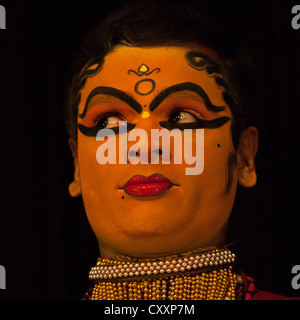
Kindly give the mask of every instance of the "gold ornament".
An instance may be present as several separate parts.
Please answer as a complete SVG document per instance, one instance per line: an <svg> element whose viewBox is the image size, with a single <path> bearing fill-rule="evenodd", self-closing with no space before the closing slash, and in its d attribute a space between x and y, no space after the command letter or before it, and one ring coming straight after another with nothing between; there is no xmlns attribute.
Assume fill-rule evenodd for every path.
<svg viewBox="0 0 300 320"><path fill-rule="evenodd" d="M235 255L228 250L221 250L215 249L206 252L200 251L195 251L176 256L168 257L164 259L132 259L122 257L117 259L103 259L99 258L96 266L91 269L89 278L95 281L95 285L92 291L91 299L94 300L235 300L237 297L237 274L233 272L233 264L235 260Z"/></svg>

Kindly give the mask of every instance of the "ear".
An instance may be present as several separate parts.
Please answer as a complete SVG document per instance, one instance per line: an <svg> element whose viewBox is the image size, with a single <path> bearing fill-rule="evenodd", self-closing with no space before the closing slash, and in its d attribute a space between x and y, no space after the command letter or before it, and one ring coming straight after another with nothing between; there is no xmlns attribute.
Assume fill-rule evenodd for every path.
<svg viewBox="0 0 300 320"><path fill-rule="evenodd" d="M255 157L257 152L258 146L258 130L254 127L249 127L245 130L244 130L240 137L237 152L237 159L238 177L238 181L241 186L247 187L251 187L255 185L257 181L257 177L255 167Z"/></svg>
<svg viewBox="0 0 300 320"><path fill-rule="evenodd" d="M73 182L70 183L69 188L69 192L72 197L76 197L80 195L81 195L81 188L80 177L78 160L77 145L77 144L71 137L68 141L70 149L72 153L74 160L74 178Z"/></svg>

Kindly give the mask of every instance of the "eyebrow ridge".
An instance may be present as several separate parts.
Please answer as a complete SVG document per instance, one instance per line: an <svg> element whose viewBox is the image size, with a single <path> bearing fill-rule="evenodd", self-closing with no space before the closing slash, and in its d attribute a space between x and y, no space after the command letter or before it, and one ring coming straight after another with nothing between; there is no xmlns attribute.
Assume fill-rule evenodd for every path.
<svg viewBox="0 0 300 320"><path fill-rule="evenodd" d="M123 91L117 89L112 87L102 86L93 89L87 98L83 112L81 114L77 115L82 119L84 118L87 112L88 108L88 106L91 100L95 95L102 94L110 95L119 99L125 102L138 113L140 114L142 111L142 106L134 99Z"/></svg>
<svg viewBox="0 0 300 320"><path fill-rule="evenodd" d="M186 91L184 90L192 91L196 93L201 97L203 98L204 102L205 105L208 110L215 113L225 110L225 106L217 106L213 104L212 103L208 96L201 86L191 82L184 82L186 83L182 83L171 86L164 90L155 97L151 103L149 107L150 111L154 111L162 102L164 100L170 95L176 92L181 91Z"/></svg>

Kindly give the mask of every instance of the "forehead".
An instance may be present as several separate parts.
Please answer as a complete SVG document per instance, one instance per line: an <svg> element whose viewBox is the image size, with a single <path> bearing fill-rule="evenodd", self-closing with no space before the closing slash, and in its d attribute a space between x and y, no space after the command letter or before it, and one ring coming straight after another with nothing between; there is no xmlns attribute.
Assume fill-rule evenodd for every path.
<svg viewBox="0 0 300 320"><path fill-rule="evenodd" d="M200 85L211 99L217 104L224 103L221 98L222 88L218 86L214 78L214 74L210 74L205 66L206 60L202 57L208 57L209 61L216 61L216 54L210 49L203 47L192 48L186 47L157 47L149 48L131 47L119 45L105 57L104 61L100 71L87 79L85 86L82 91L82 102L86 100L90 92L95 88L101 86L105 86L115 88L123 91L129 94L134 98L148 104L147 99L151 99L163 90L169 87L180 83L191 82ZM97 69L97 66L92 66L91 69Z"/></svg>

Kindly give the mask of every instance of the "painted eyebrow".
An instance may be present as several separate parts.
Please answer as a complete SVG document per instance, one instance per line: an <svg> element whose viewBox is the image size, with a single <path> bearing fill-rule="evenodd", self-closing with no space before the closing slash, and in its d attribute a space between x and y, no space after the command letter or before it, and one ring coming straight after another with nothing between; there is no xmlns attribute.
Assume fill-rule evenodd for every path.
<svg viewBox="0 0 300 320"><path fill-rule="evenodd" d="M142 111L142 106L134 99L123 91L117 89L112 87L102 86L94 88L87 98L83 112L78 116L82 119L83 119L87 113L89 104L92 98L97 95L100 94L111 95L109 96L115 97L125 102L126 103L138 113L140 114Z"/></svg>
<svg viewBox="0 0 300 320"><path fill-rule="evenodd" d="M213 104L206 93L203 88L196 84L191 82L186 82L184 83L177 84L175 85L167 88L160 93L154 98L149 107L150 111L154 111L162 102L164 100L170 95L176 92L185 91L191 91L197 93L204 101L204 103L207 109L212 112L217 113L225 110L225 106L217 106Z"/></svg>

